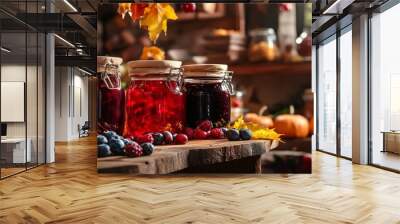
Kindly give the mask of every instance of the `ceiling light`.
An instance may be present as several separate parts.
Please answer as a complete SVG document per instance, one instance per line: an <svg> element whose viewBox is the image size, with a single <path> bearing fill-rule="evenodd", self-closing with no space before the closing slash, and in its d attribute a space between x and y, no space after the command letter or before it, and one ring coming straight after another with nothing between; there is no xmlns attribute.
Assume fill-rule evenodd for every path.
<svg viewBox="0 0 400 224"><path fill-rule="evenodd" d="M78 10L67 0L63 0L65 4L69 6L74 12L78 12Z"/></svg>
<svg viewBox="0 0 400 224"><path fill-rule="evenodd" d="M354 2L356 0L337 0L331 4L327 9L326 8L322 14L326 15L333 14L342 14L344 9L346 8Z"/></svg>
<svg viewBox="0 0 400 224"><path fill-rule="evenodd" d="M93 75L91 73L85 70L78 67L78 71L79 70L84 73L90 76Z"/></svg>
<svg viewBox="0 0 400 224"><path fill-rule="evenodd" d="M56 34L53 35L63 42L69 46L73 48L75 48L75 45L65 39L60 36Z"/></svg>
<svg viewBox="0 0 400 224"><path fill-rule="evenodd" d="M2 47L0 48L2 52L3 51L7 53L10 53L12 51L6 48Z"/></svg>

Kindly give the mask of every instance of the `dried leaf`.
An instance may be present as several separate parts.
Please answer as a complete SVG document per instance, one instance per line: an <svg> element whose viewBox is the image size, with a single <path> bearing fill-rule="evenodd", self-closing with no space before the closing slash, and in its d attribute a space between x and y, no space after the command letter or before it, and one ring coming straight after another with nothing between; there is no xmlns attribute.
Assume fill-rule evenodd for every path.
<svg viewBox="0 0 400 224"><path fill-rule="evenodd" d="M140 57L141 60L164 60L165 58L165 52L159 48L154 46L150 46L152 47L144 47L142 53Z"/></svg>
<svg viewBox="0 0 400 224"><path fill-rule="evenodd" d="M162 3L151 3L145 8L143 17L140 21L140 25L146 27L149 33L149 38L154 42L156 41L162 31L167 32L167 21L170 20L175 20L178 18L173 8L170 4Z"/></svg>
<svg viewBox="0 0 400 224"><path fill-rule="evenodd" d="M122 17L124 19L126 13L130 11L131 7L131 3L119 3L118 7L118 11L117 11Z"/></svg>
<svg viewBox="0 0 400 224"><path fill-rule="evenodd" d="M238 130L243 128L251 130L253 135L253 139L257 139L274 140L278 140L280 141L281 134L279 134L272 129L264 128L255 123L247 122L244 121L243 116L241 116L231 125L228 127L232 128L239 129Z"/></svg>
<svg viewBox="0 0 400 224"><path fill-rule="evenodd" d="M145 10L148 5L147 3L134 3L136 4L131 4L130 10L131 12L131 16L134 21L140 19L144 14Z"/></svg>

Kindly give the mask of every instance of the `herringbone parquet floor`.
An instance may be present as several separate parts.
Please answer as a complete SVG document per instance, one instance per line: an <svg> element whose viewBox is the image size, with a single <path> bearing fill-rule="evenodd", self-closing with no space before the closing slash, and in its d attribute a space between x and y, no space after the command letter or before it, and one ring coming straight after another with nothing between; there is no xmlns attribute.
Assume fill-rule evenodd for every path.
<svg viewBox="0 0 400 224"><path fill-rule="evenodd" d="M160 223L217 223L221 224L230 223L364 223L378 224L400 223L400 175L381 170L373 167L353 165L348 161L317 152L313 156L313 175L273 175L251 176L247 175L199 176L129 177L125 175L105 174L96 174L96 155L95 142L93 138L67 144L57 144L57 162L51 165L43 166L19 175L0 181L0 223Z"/></svg>

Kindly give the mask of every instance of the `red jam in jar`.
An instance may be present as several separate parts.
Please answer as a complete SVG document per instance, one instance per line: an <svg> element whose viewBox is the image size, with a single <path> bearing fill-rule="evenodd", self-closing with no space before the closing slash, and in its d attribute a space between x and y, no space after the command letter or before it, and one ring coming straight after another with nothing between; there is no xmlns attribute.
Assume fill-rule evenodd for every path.
<svg viewBox="0 0 400 224"><path fill-rule="evenodd" d="M122 62L122 58L101 56L97 56L97 65L98 87L99 91L98 92L98 131L107 131L111 130L116 132L119 134L123 134L124 124L124 99L125 95L120 83L120 76L119 67Z"/></svg>
<svg viewBox="0 0 400 224"><path fill-rule="evenodd" d="M124 136L137 136L151 132L159 132L167 130L174 133L182 131L185 126L185 99L181 91L182 80L180 71L181 61L155 60L140 60L138 61L132 61L128 63L128 68L131 79L130 85L126 92L126 99L125 106L126 116Z"/></svg>
<svg viewBox="0 0 400 224"><path fill-rule="evenodd" d="M226 126L230 121L230 96L233 92L233 89L231 81L231 72L227 71L227 65L217 64L195 64L193 65L189 65L183 66L184 74L184 84L186 99L186 120L189 127L196 127L199 122L203 120L209 120L221 126Z"/></svg>

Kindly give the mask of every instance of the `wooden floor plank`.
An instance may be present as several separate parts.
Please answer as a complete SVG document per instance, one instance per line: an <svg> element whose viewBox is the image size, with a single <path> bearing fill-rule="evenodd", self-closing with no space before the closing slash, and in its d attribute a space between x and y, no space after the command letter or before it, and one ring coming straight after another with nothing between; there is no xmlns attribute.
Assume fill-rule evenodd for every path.
<svg viewBox="0 0 400 224"><path fill-rule="evenodd" d="M318 152L313 152L313 174L308 175L175 175L148 177L134 177L121 174L98 174L96 167L96 150L94 138L87 138L67 144L58 144L56 150L56 163L40 167L0 181L0 223L175 223L354 223L400 223L400 175L368 166L355 165L348 161Z"/></svg>

